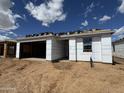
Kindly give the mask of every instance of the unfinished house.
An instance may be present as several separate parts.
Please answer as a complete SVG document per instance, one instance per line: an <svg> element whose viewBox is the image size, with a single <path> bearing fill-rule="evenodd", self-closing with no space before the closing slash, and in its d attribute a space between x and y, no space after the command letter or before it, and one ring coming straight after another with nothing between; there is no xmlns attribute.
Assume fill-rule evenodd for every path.
<svg viewBox="0 0 124 93"><path fill-rule="evenodd" d="M9 57L15 57L16 55L16 41L12 40L8 40L6 41L0 41L0 56L4 58Z"/></svg>
<svg viewBox="0 0 124 93"><path fill-rule="evenodd" d="M124 58L124 38L119 40L118 40L114 42L113 43L113 48L115 56L120 58Z"/></svg>
<svg viewBox="0 0 124 93"><path fill-rule="evenodd" d="M63 59L73 61L90 61L91 56L93 60L93 61L98 62L108 63L112 63L112 53L111 34L113 33L112 31L104 30L92 30L88 31L79 31L75 32L59 33L44 33L38 34L28 35L25 37L17 40L16 54L16 58L42 58L49 61L59 60Z"/></svg>
<svg viewBox="0 0 124 93"><path fill-rule="evenodd" d="M66 42L64 39L65 42L64 42L60 40L58 40L59 38L51 33L43 33L39 34L33 34L31 38L31 36L26 36L26 38L17 39L17 43L16 58L22 58L20 59L27 58L39 58L44 59L50 61L60 59L62 55L65 55L61 53L63 52L64 53L63 51L65 51L64 48L65 50L64 46L65 48L64 44L65 46ZM59 54L59 56L56 55Z"/></svg>

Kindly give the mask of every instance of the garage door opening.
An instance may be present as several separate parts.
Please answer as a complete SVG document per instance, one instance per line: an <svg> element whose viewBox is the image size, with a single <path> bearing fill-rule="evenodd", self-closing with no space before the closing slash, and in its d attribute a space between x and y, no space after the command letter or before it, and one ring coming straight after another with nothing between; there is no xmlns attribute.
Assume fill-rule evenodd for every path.
<svg viewBox="0 0 124 93"><path fill-rule="evenodd" d="M20 50L20 58L41 58L45 59L46 57L46 41L40 41L36 42L30 42L26 43L28 42L24 43L21 43Z"/></svg>
<svg viewBox="0 0 124 93"><path fill-rule="evenodd" d="M4 52L4 44L0 44L0 56L3 56Z"/></svg>

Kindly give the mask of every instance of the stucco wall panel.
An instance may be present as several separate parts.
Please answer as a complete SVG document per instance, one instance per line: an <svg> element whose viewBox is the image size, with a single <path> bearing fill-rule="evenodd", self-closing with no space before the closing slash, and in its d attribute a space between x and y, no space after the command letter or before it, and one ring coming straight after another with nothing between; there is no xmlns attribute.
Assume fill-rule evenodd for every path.
<svg viewBox="0 0 124 93"><path fill-rule="evenodd" d="M64 51L63 48L64 50L64 45L62 41L54 39L52 41L52 60L55 60L60 59L64 57Z"/></svg>
<svg viewBox="0 0 124 93"><path fill-rule="evenodd" d="M123 41L116 44L115 45L115 56L122 58L124 58L124 39Z"/></svg>
<svg viewBox="0 0 124 93"><path fill-rule="evenodd" d="M101 52L101 37L93 37L92 40L92 53L93 59L94 61L98 61L98 62L102 61Z"/></svg>
<svg viewBox="0 0 124 93"><path fill-rule="evenodd" d="M16 58L20 58L20 44L21 43L17 42L16 47Z"/></svg>
<svg viewBox="0 0 124 93"><path fill-rule="evenodd" d="M69 38L69 60L75 61L76 59L76 39L75 38L71 38L70 40Z"/></svg>
<svg viewBox="0 0 124 93"><path fill-rule="evenodd" d="M46 60L51 61L52 59L52 40L50 39L48 40L46 40Z"/></svg>
<svg viewBox="0 0 124 93"><path fill-rule="evenodd" d="M111 37L110 35L106 35L102 36L101 42L102 44L102 61L105 63L112 63L112 50Z"/></svg>

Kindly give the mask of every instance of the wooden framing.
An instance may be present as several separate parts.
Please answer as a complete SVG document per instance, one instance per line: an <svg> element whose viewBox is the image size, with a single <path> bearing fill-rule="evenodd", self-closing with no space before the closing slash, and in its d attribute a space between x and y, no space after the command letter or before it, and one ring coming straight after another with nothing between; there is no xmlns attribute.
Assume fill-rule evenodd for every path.
<svg viewBox="0 0 124 93"><path fill-rule="evenodd" d="M14 41L1 41L0 43L0 47L3 47L3 51L2 50L1 48L0 52L2 52L4 53L0 53L3 55L0 55L1 56L4 58L11 57L15 57L16 53L16 42Z"/></svg>

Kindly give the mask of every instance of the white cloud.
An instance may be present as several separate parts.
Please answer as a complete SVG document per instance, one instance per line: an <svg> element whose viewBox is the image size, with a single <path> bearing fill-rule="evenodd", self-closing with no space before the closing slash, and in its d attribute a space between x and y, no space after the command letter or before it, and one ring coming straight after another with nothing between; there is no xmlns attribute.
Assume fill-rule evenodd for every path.
<svg viewBox="0 0 124 93"><path fill-rule="evenodd" d="M120 39L124 38L124 33L120 35L117 37Z"/></svg>
<svg viewBox="0 0 124 93"><path fill-rule="evenodd" d="M119 39L124 38L124 26L120 27L122 28L116 29L115 30L115 34L114 32L113 36L117 36L118 38L116 39Z"/></svg>
<svg viewBox="0 0 124 93"><path fill-rule="evenodd" d="M94 20L97 20L97 17L93 17Z"/></svg>
<svg viewBox="0 0 124 93"><path fill-rule="evenodd" d="M6 40L11 39L11 38L4 35L0 35L0 41L2 41Z"/></svg>
<svg viewBox="0 0 124 93"><path fill-rule="evenodd" d="M19 36L17 34L11 31L6 31L0 30L0 41L2 41L8 39L17 38Z"/></svg>
<svg viewBox="0 0 124 93"><path fill-rule="evenodd" d="M19 36L15 33L11 31L8 31L8 33L7 31L5 35L8 36L12 35L12 36L16 37Z"/></svg>
<svg viewBox="0 0 124 93"><path fill-rule="evenodd" d="M25 9L27 9L33 17L40 21L41 21L43 26L49 26L49 24L54 23L56 21L61 21L65 20L66 16L67 15L63 13L63 4L64 0L51 0L45 3L41 3L39 6L35 6L32 2L30 2L25 6Z"/></svg>
<svg viewBox="0 0 124 93"><path fill-rule="evenodd" d="M84 17L87 17L89 13L90 13L94 10L92 9L95 8L94 2L92 2L86 9L86 11L84 13Z"/></svg>
<svg viewBox="0 0 124 93"><path fill-rule="evenodd" d="M118 8L118 10L120 13L124 13L124 0L121 0L122 3L121 4Z"/></svg>
<svg viewBox="0 0 124 93"><path fill-rule="evenodd" d="M124 26L120 27L122 28L116 29L115 28L115 33L112 35L120 35L124 33Z"/></svg>
<svg viewBox="0 0 124 93"><path fill-rule="evenodd" d="M99 19L99 21L104 22L109 21L107 20L111 20L111 17L106 15L103 16L103 17Z"/></svg>
<svg viewBox="0 0 124 93"><path fill-rule="evenodd" d="M12 0L0 0L0 30L5 30L3 31L7 30L7 31L16 29L16 27L17 29L19 25L16 23L16 19L21 17L17 14L14 14L10 8L13 6L13 2L10 1Z"/></svg>
<svg viewBox="0 0 124 93"><path fill-rule="evenodd" d="M81 25L86 26L88 26L88 21L86 19L85 21L81 23Z"/></svg>

